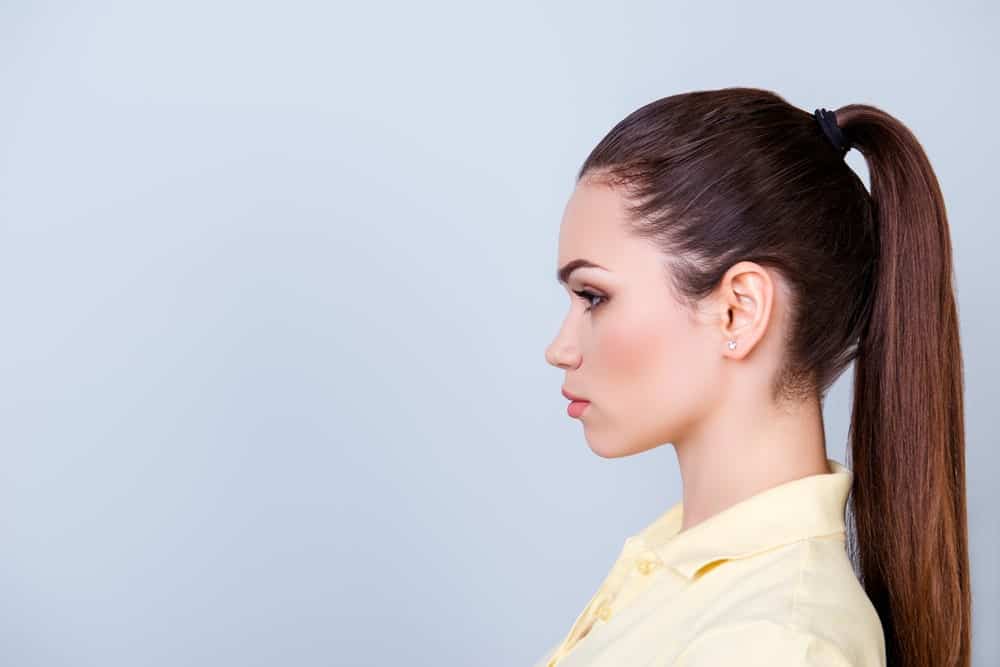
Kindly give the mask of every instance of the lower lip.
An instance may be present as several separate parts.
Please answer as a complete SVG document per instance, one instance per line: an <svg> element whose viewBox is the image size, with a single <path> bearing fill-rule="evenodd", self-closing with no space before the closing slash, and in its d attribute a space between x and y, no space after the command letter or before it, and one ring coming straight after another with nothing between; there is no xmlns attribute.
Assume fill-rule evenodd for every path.
<svg viewBox="0 0 1000 667"><path fill-rule="evenodd" d="M580 417L590 404L590 401L573 401L569 403L567 410L569 416L576 418Z"/></svg>

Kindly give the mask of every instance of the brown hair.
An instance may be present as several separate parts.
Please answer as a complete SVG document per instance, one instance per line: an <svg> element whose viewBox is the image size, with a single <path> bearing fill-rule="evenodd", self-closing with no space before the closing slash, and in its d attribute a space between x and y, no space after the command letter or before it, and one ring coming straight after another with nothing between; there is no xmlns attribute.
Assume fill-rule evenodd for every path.
<svg viewBox="0 0 1000 667"><path fill-rule="evenodd" d="M854 478L848 504L849 551L858 577L879 614L885 634L888 665L914 667L970 665L971 604L965 489L963 375L949 229L942 192L925 152L909 128L877 107L855 103L835 110L837 124L868 163L871 193L824 134L816 118L770 91L737 87L672 95L647 104L620 121L590 153L576 177L622 188L628 206L630 231L655 242L665 253L671 289L690 305L711 293L732 263L743 260L755 261L780 273L791 292L786 356L773 384L775 400L824 396L837 377L854 361L854 388L848 459Z"/></svg>

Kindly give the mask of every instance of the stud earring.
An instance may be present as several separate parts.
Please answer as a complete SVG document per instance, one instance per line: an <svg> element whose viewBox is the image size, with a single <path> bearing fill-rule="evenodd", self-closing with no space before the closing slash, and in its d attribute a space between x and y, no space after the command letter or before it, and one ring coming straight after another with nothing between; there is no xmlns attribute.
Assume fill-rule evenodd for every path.
<svg viewBox="0 0 1000 667"><path fill-rule="evenodd" d="M728 348L733 351L736 347L736 339L732 339L728 341Z"/></svg>

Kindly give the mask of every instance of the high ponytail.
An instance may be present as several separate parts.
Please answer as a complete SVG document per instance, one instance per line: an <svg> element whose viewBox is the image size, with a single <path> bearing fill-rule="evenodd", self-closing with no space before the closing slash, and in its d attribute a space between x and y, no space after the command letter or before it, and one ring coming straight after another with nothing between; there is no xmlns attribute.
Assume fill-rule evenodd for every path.
<svg viewBox="0 0 1000 667"><path fill-rule="evenodd" d="M854 391L848 464L855 476L848 503L848 546L857 574L882 621L889 667L969 667L971 650L971 602L966 513L962 366L949 230L942 193L927 157L914 135L901 122L876 107L852 104L835 110L836 129L825 114L814 116L768 90L735 87L671 95L640 107L617 124L589 154L578 175L621 187L626 196L631 232L656 244L668 259L673 292L692 304L712 293L731 265L745 259L773 269L789 285L789 320L783 366L774 378L773 397L782 400L822 400L830 386L854 361ZM845 160L837 127L868 162L871 192Z"/></svg>
<svg viewBox="0 0 1000 667"><path fill-rule="evenodd" d="M849 504L857 531L848 539L861 581L880 616L885 633L888 666L969 666L971 657L971 601L967 535L963 393L963 371L949 229L943 197L929 160L914 135L899 121L875 107L851 104L836 111L838 123L864 157L869 169L873 215L877 230L878 248L871 311L861 336L855 365L849 458L855 477Z"/></svg>

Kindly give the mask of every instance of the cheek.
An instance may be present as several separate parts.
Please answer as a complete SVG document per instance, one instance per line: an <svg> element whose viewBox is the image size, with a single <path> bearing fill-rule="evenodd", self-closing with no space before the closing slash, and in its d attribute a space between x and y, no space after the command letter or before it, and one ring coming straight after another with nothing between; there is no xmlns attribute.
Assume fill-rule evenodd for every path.
<svg viewBox="0 0 1000 667"><path fill-rule="evenodd" d="M670 405L679 406L699 391L692 391L709 376L705 332L698 329L682 314L662 313L616 323L603 333L601 340L602 373L608 379L614 403L645 410L658 406Z"/></svg>
<svg viewBox="0 0 1000 667"><path fill-rule="evenodd" d="M655 363L659 363L656 359L661 356L667 338L653 320L619 320L603 333L601 347L605 369L610 375L635 382L642 373Z"/></svg>
<svg viewBox="0 0 1000 667"><path fill-rule="evenodd" d="M692 326L683 319L672 314L650 314L629 318L624 318L612 323L602 334L600 347L609 371L629 377L634 381L652 373L658 376L665 372L674 373L681 372L694 366L695 349L701 337Z"/></svg>

